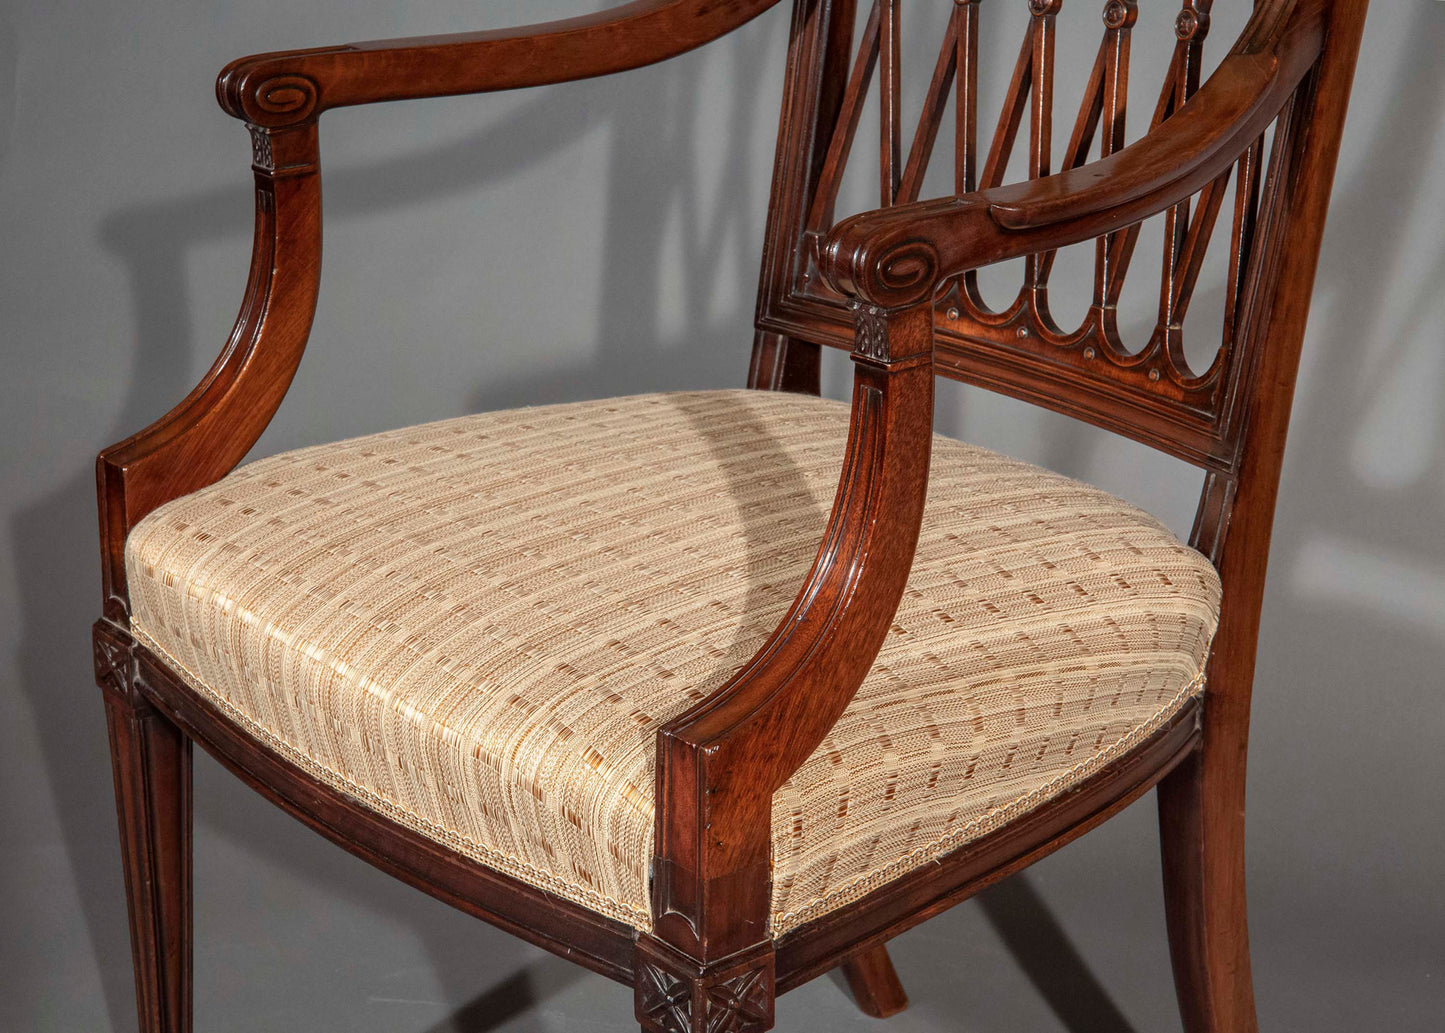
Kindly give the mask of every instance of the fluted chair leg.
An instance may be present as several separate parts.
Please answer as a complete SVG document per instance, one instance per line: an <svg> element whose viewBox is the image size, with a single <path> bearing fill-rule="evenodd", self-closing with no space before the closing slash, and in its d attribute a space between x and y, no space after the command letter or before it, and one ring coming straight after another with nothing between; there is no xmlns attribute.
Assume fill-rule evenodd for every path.
<svg viewBox="0 0 1445 1033"><path fill-rule="evenodd" d="M1166 911L1177 994L1186 1033L1258 1033L1247 930L1244 867L1243 751L1221 749L1211 753L1207 746L1191 753L1158 787Z"/></svg>
<svg viewBox="0 0 1445 1033"><path fill-rule="evenodd" d="M178 729L136 695L106 692L106 704L129 913L140 1033L190 1033L192 1015L191 778L191 743Z"/></svg>
<svg viewBox="0 0 1445 1033"><path fill-rule="evenodd" d="M842 969L860 1010L874 1018L887 1018L904 1010L908 1005L908 999L895 970L885 946L880 945L854 957L843 964Z"/></svg>

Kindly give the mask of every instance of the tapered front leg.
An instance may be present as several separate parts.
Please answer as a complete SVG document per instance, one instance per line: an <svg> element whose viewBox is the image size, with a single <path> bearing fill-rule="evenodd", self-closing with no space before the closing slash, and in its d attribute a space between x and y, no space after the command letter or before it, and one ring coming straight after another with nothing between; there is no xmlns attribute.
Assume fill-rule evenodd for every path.
<svg viewBox="0 0 1445 1033"><path fill-rule="evenodd" d="M95 633L97 681L104 691L127 894L140 1033L190 1033L192 1020L191 742L138 694L135 682L135 665L128 637L100 623Z"/></svg>

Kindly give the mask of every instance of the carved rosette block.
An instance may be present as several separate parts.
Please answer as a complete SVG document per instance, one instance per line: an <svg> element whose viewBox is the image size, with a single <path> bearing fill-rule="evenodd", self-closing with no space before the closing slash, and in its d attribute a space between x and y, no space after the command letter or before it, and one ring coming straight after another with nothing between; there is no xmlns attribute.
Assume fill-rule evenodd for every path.
<svg viewBox="0 0 1445 1033"><path fill-rule="evenodd" d="M1114 30L1131 27L1136 23L1138 15L1137 0L1108 0L1102 12L1103 22L1107 29Z"/></svg>
<svg viewBox="0 0 1445 1033"><path fill-rule="evenodd" d="M94 666L97 685L106 692L130 701L134 700L136 679L136 664L130 636L104 619L96 622L93 630Z"/></svg>
<svg viewBox="0 0 1445 1033"><path fill-rule="evenodd" d="M702 965L652 938L641 938L637 948L635 992L636 1018L647 1033L763 1033L774 1026L774 953L769 942L709 965Z"/></svg>
<svg viewBox="0 0 1445 1033"><path fill-rule="evenodd" d="M249 123L247 127L250 135L253 170L273 180L317 172L320 164L315 121L296 126L275 128Z"/></svg>
<svg viewBox="0 0 1445 1033"><path fill-rule="evenodd" d="M1182 42L1202 41L1209 29L1210 24L1209 3L1198 0L1185 0L1183 7L1175 21L1175 35Z"/></svg>

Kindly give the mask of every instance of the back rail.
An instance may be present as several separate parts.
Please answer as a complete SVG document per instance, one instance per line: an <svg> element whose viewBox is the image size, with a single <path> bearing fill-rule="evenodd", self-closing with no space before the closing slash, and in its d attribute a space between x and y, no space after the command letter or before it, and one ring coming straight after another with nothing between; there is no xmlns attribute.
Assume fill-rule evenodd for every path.
<svg viewBox="0 0 1445 1033"><path fill-rule="evenodd" d="M1261 209L1272 195L1261 188L1266 149L1263 136L1246 149L1235 164L1196 194L1158 216L1164 227L1157 314L1147 340L1131 347L1119 329L1119 301L1140 240L1140 222L1095 241L1092 293L1080 325L1061 328L1048 305L1048 286L1058 252L1028 255L1019 291L1009 305L995 311L983 301L973 271L944 284L936 299L936 372L1068 413L1212 470L1227 471L1237 460L1230 413L1247 361L1240 343L1246 290L1265 262L1267 239L1260 233ZM902 148L900 1L874 0L850 61L832 62L846 78L837 117L828 127L823 167L796 220L779 219L770 226L797 225L797 237L767 242L759 307L759 329L850 349L854 327L845 302L817 273L818 247L833 224L840 190L875 71L880 79L879 199L883 207L917 200L949 105L954 107L953 187L959 194L1001 186L1028 117L1026 173L1031 180L1054 172L1053 135L1060 0L1028 0L1029 21L979 169L979 30L985 0L955 0L940 23L939 48L906 156ZM1137 0L1108 0L1102 7L1103 32L1058 166L1063 171L1115 153L1125 145L1131 47L1139 14ZM1199 88L1211 0L1184 0L1173 20L1173 50L1148 126L1152 130L1176 113ZM1214 357L1196 372L1184 354L1184 328L1221 215L1230 221L1221 333ZM1281 23L1295 0L1263 0L1259 7ZM799 0L824 19L842 8L827 0ZM806 102L807 90L789 94Z"/></svg>

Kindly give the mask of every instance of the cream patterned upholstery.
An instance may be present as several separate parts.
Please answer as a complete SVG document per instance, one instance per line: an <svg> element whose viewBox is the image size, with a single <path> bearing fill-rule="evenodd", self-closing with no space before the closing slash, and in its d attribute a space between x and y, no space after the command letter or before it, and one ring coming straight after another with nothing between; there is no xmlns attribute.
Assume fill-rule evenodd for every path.
<svg viewBox="0 0 1445 1033"><path fill-rule="evenodd" d="M817 548L839 475L849 409L840 403L793 395L736 391L655 395L482 414L292 452L248 464L213 486L162 507L138 524L126 545L135 634L246 732L393 818L490 866L646 930L650 926L646 874L652 853L655 730L725 682L762 642L795 595ZM1150 733L1203 687L1202 667L1216 623L1220 586L1211 565L1149 516L1096 489L978 448L938 437L918 556L892 632L864 686L833 732L773 801L775 936L843 904L1059 794Z"/></svg>

